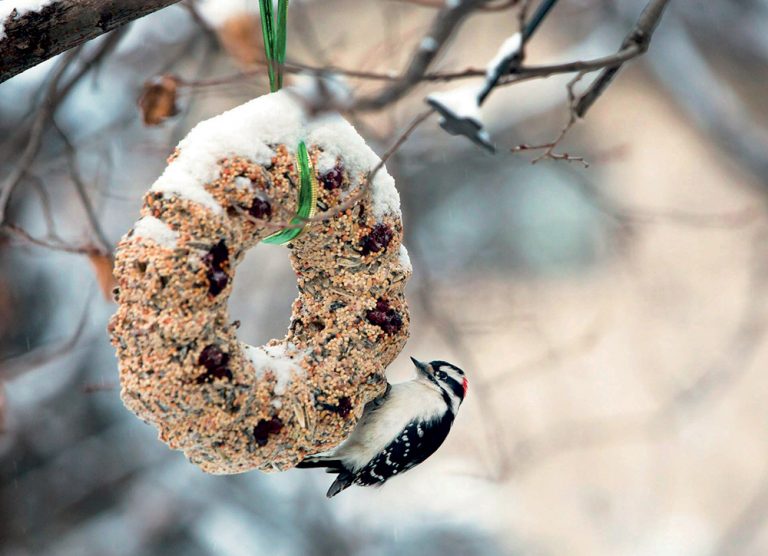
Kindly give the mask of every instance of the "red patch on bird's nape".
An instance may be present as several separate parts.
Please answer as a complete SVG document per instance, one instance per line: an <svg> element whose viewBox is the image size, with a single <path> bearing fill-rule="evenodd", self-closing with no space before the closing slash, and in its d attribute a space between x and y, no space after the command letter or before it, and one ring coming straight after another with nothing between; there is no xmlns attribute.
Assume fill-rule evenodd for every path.
<svg viewBox="0 0 768 556"><path fill-rule="evenodd" d="M466 377L464 378L463 379L463 384L462 384L464 392L464 395L465 397L468 389L468 381Z"/></svg>

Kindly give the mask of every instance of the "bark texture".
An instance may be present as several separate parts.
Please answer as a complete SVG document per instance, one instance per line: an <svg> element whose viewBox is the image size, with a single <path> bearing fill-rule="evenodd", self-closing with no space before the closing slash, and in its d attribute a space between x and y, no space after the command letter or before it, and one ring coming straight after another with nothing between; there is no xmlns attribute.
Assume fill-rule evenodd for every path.
<svg viewBox="0 0 768 556"><path fill-rule="evenodd" d="M60 53L70 49L143 16L178 2L180 0L59 0L35 12L29 12L17 17L16 11L12 12L4 21L5 36L0 40L0 83Z"/></svg>

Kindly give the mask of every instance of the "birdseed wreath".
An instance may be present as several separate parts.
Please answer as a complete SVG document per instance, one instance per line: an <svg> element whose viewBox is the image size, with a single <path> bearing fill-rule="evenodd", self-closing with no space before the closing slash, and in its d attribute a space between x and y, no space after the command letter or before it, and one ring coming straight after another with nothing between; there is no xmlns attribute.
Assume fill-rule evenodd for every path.
<svg viewBox="0 0 768 556"><path fill-rule="evenodd" d="M379 160L350 124L338 115L310 118L288 90L261 97L196 126L171 155L168 167L145 196L140 218L118 245L115 264L117 312L108 326L119 360L122 400L130 410L159 429L160 438L209 473L286 470L310 454L330 449L346 439L367 403L386 391L385 369L403 348L408 336L409 317L403 291L412 270L403 246L399 197L393 181L384 168L377 172L367 194L349 208L310 225L296 237L292 227L281 231L277 224L289 222L308 205L312 213L332 210L357 192ZM266 239L276 243L287 240L298 289L286 338L255 347L239 342L226 308L236 269L248 249Z"/></svg>

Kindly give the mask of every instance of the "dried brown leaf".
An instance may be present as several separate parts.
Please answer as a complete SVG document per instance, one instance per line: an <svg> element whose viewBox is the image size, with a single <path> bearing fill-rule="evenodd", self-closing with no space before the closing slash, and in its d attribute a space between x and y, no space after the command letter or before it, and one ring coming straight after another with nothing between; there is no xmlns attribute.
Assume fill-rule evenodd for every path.
<svg viewBox="0 0 768 556"><path fill-rule="evenodd" d="M96 253L92 253L87 255L93 266L97 281L104 298L108 300L112 300L112 291L117 285L113 272L114 260L110 254Z"/></svg>
<svg viewBox="0 0 768 556"><path fill-rule="evenodd" d="M251 13L240 13L229 18L220 26L216 30L219 41L228 54L243 66L251 66L264 61L262 34L260 20L257 14Z"/></svg>
<svg viewBox="0 0 768 556"><path fill-rule="evenodd" d="M161 124L164 120L177 114L178 108L176 103L177 99L178 80L176 76L166 74L152 79L145 83L140 97L138 102L144 124L150 126L155 126Z"/></svg>

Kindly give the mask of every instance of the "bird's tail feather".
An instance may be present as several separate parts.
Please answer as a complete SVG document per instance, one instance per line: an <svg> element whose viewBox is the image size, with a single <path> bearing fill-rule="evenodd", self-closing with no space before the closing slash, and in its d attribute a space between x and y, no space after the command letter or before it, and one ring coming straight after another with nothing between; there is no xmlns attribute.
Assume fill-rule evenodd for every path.
<svg viewBox="0 0 768 556"><path fill-rule="evenodd" d="M330 487L326 494L327 498L332 498L339 493L353 484L355 478L355 474L349 471L340 460L327 455L315 455L306 458L295 467L300 468L325 468L327 473L336 473L337 477Z"/></svg>
<svg viewBox="0 0 768 556"><path fill-rule="evenodd" d="M332 484L326 494L327 498L331 498L338 494L353 484L355 475L345 470L341 470L336 479Z"/></svg>
<svg viewBox="0 0 768 556"><path fill-rule="evenodd" d="M298 468L325 468L330 472L339 472L343 470L343 466L340 460L330 458L326 456L309 456L295 466Z"/></svg>

